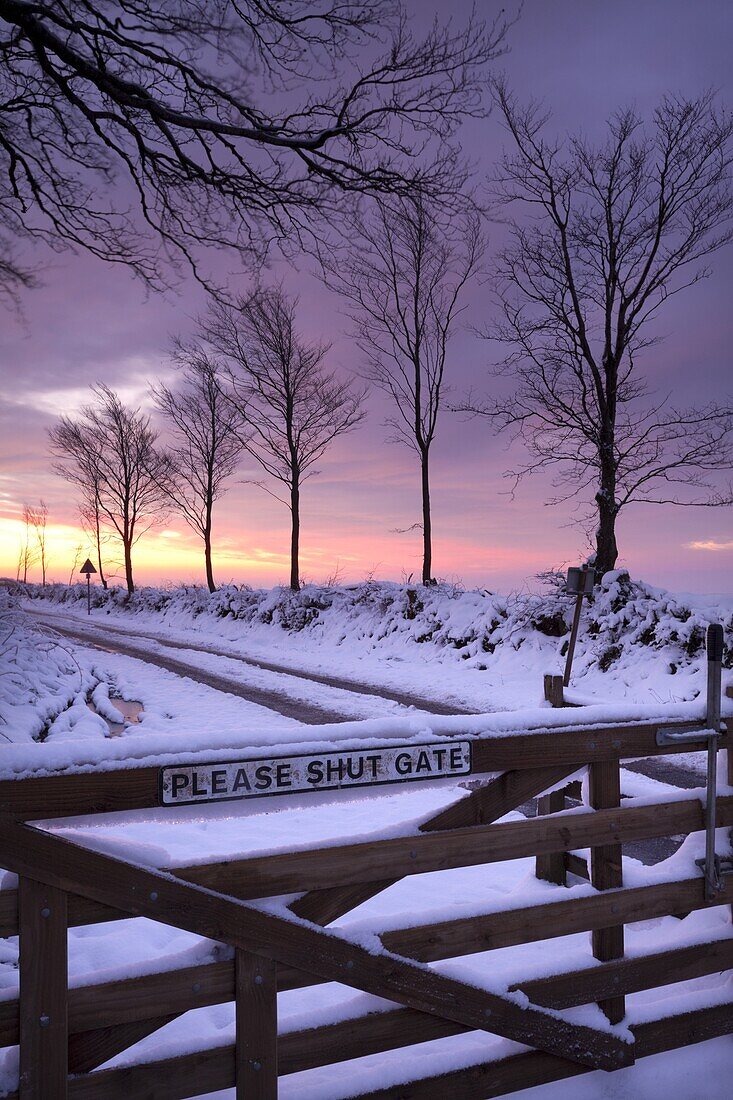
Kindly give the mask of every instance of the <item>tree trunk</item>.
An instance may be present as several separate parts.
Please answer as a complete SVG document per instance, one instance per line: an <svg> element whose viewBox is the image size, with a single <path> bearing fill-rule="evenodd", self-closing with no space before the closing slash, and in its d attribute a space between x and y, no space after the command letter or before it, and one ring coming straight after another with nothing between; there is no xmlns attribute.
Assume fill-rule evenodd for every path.
<svg viewBox="0 0 733 1100"><path fill-rule="evenodd" d="M422 584L430 584L432 580L432 535L431 512L429 480L429 451L426 447L421 454L421 470L423 545Z"/></svg>
<svg viewBox="0 0 733 1100"><path fill-rule="evenodd" d="M211 535L211 520L208 516L204 533L204 541L205 563L206 578L209 591L211 594L217 590L213 577L212 558Z"/></svg>
<svg viewBox="0 0 733 1100"><path fill-rule="evenodd" d="M124 559L126 579L128 594L131 595L135 592L135 587L133 578L131 554L131 543L124 541Z"/></svg>
<svg viewBox="0 0 733 1100"><path fill-rule="evenodd" d="M108 583L103 571L102 557L101 552L101 546L98 540L97 547L98 565L99 577L101 585L104 591L108 589Z"/></svg>
<svg viewBox="0 0 733 1100"><path fill-rule="evenodd" d="M294 474L291 486L291 559L290 586L293 591L300 591L299 567L299 537L300 525L299 502L299 477Z"/></svg>
<svg viewBox="0 0 733 1100"><path fill-rule="evenodd" d="M597 581L607 572L615 568L618 555L615 526L619 508L615 497L616 479L616 470L612 443L607 441L601 444L601 470L600 487L595 499L598 506L599 521L596 536L596 549L595 572Z"/></svg>
<svg viewBox="0 0 733 1100"><path fill-rule="evenodd" d="M617 513L616 508L609 508L599 502L599 524L596 536L596 551L595 570L598 580L605 573L615 568L618 555L615 528Z"/></svg>
<svg viewBox="0 0 733 1100"><path fill-rule="evenodd" d="M98 508L95 512L95 525L96 545L98 561L98 567L99 577L103 590L107 590L108 584L103 569L101 549L101 536L99 516Z"/></svg>

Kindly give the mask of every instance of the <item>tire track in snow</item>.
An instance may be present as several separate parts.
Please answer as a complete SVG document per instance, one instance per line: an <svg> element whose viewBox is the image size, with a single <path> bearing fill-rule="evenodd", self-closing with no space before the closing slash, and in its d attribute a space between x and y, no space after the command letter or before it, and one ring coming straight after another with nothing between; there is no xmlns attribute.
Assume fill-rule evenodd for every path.
<svg viewBox="0 0 733 1100"><path fill-rule="evenodd" d="M123 642L93 635L43 618L45 624L58 633L85 646L134 658L163 669L181 677L196 681L223 693L233 695L303 723L316 725L340 723L353 720L353 715L347 715L323 708L303 700L292 699L284 693L242 684L229 678L200 669L181 661Z"/></svg>
<svg viewBox="0 0 733 1100"><path fill-rule="evenodd" d="M451 716L476 714L476 710L425 698L412 693L399 692L388 688L366 683L293 668L289 666L241 655L237 653L191 642L177 642L152 633L140 631L129 631L123 628L106 624L101 626L95 622L93 629L99 633L111 633L128 639L141 638L153 641L167 648L193 651L234 660L261 670L321 684L325 686L363 695L369 695L395 702L406 707L412 707L433 714ZM33 609L33 613L47 623L60 631L71 629L66 622L63 627L56 625L59 620L52 614L38 612Z"/></svg>

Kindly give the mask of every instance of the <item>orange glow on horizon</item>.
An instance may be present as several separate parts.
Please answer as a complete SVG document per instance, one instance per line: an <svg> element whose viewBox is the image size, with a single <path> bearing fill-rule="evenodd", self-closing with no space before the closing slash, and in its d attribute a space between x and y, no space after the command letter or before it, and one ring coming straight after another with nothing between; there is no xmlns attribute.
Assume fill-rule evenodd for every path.
<svg viewBox="0 0 733 1100"><path fill-rule="evenodd" d="M320 584L331 578L346 583L358 582L373 574L376 579L417 579L420 566L420 532L404 536L363 534L356 538L352 532L339 532L312 545L303 534L300 558L302 579ZM289 531L285 527L260 533L262 541L253 542L250 534L239 540L229 535L214 541L214 570L217 583L245 583L268 587L287 583L289 568ZM136 580L141 584L204 583L203 547L190 530L172 525L145 533L133 550L133 568ZM436 557L445 562L461 562L463 571L491 576L494 572L522 568L529 574L545 564L534 552L501 546L483 547L451 537L435 539ZM49 582L68 583L78 550L76 580L81 580L77 569L87 556L96 564L96 548L87 533L78 526L48 523L47 536L47 577ZM0 518L0 575L15 578L25 528L19 518ZM103 546L103 558L110 580L117 584L124 583L120 542L110 541ZM28 581L40 582L40 564L36 559L28 571ZM460 579L448 567L440 574L450 579Z"/></svg>

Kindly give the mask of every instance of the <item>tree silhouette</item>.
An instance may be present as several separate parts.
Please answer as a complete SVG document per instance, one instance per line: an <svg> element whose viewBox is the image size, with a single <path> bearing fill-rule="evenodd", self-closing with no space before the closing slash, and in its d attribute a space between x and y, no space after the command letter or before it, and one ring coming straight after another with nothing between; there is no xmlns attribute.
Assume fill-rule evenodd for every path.
<svg viewBox="0 0 733 1100"><path fill-rule="evenodd" d="M557 492L552 504L592 494L597 574L614 568L618 555L616 528L619 513L632 502L702 506L730 503L733 493L720 484L720 473L733 467L733 406L725 400L690 409L678 408L669 397L653 395L643 373L644 353L658 338L652 322L675 296L709 275L708 258L732 239L733 217L730 171L733 148L733 115L718 107L711 93L693 99L665 96L647 127L632 109L618 112L609 120L606 141L597 147L577 136L556 142L545 135L547 117L535 103L523 108L503 84L497 84L497 98L514 146L502 161L493 187L501 203L518 204L531 218L510 222L512 238L497 262L497 284L502 310L501 320L488 334L511 348L500 368L516 385L509 397L487 402L468 397L463 409L488 416L520 438L529 451L529 461L511 473L517 479L544 467L555 470Z"/></svg>
<svg viewBox="0 0 733 1100"><path fill-rule="evenodd" d="M413 33L397 0L202 0L194 5L178 0L38 0L0 0L0 211L11 232L44 237L54 246L79 246L104 259L128 265L155 287L169 283L174 266L184 260L202 279L201 248L234 247L246 262L261 260L274 240L287 249L300 247L304 237L335 218L345 195L356 193L412 193L416 187L447 197L452 183L452 136L463 117L482 114L486 64L503 52L508 23L502 13L489 26L472 16L464 26L437 19L421 38ZM17 286L23 270L8 267L6 287Z"/></svg>
<svg viewBox="0 0 733 1100"><path fill-rule="evenodd" d="M161 384L151 387L157 406L172 433L173 441L167 452L169 467L162 467L170 500L185 521L203 540L206 578L210 593L216 591L212 561L212 528L214 503L226 490L226 483L236 469L242 454L245 426L241 414L225 389L222 368L196 343L178 342L175 358L181 374L174 388Z"/></svg>
<svg viewBox="0 0 733 1100"><path fill-rule="evenodd" d="M307 341L297 330L296 317L298 302L278 287L260 288L230 304L215 301L208 317L201 323L201 335L219 355L224 356L230 365L234 398L249 429L243 445L269 478L285 487L285 503L291 512L290 585L296 592L300 587L299 557L302 483L316 472L316 466L336 438L352 430L362 420L364 391L353 388L325 366L328 344ZM268 489L280 501L278 493Z"/></svg>
<svg viewBox="0 0 733 1100"><path fill-rule="evenodd" d="M467 283L476 272L485 247L477 214L466 208L449 211L434 208L425 197L420 194L380 200L367 212L357 212L350 225L348 250L321 255L327 283L345 298L363 357L365 378L388 396L393 409L388 420L394 441L408 445L419 457L421 481L421 525L423 543L422 582L429 585L433 577L430 481L430 457L444 395L449 341L462 308L462 296Z"/></svg>

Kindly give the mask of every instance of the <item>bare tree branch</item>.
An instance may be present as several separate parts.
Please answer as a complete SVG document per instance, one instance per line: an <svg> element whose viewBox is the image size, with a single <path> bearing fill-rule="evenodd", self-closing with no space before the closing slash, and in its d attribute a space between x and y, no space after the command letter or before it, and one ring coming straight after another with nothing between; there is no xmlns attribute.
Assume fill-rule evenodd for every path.
<svg viewBox="0 0 733 1100"><path fill-rule="evenodd" d="M408 194L418 187L447 199L450 193L451 139L462 118L483 114L486 64L503 53L510 21L502 11L488 24L472 15L464 26L437 19L421 38L412 33L398 0L75 0L0 0L0 213L11 229L45 237L55 246L79 246L106 260L126 264L155 287L168 283L171 266L184 262L203 280L198 257L203 246L235 248L247 263L261 261L274 240L288 251L337 216L344 197L351 193Z"/></svg>

